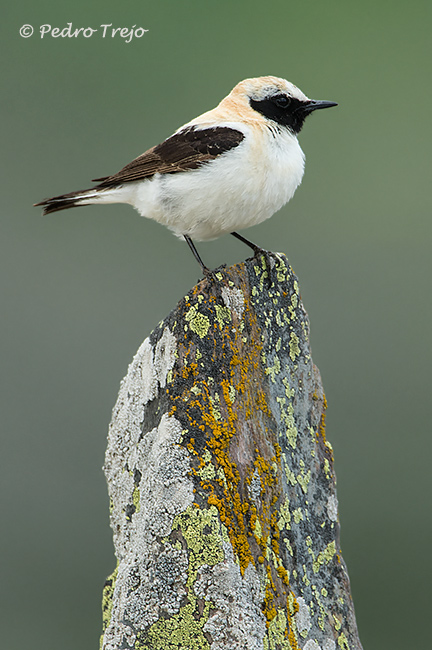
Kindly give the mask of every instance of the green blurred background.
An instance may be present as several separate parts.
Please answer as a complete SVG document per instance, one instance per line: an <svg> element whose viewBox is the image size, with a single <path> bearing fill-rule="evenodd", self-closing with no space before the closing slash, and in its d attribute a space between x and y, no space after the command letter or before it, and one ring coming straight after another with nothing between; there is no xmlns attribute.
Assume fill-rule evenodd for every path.
<svg viewBox="0 0 432 650"><path fill-rule="evenodd" d="M313 98L337 101L340 107L310 117L300 138L307 159L305 179L292 202L269 221L244 233L265 248L286 252L296 272L311 321L314 360L320 368L328 400L328 437L334 446L344 557L348 565L360 634L365 650L396 650L429 646L431 507L430 367L431 272L430 113L432 106L430 56L431 3L416 1L275 1L77 2L71 5L24 1L9 7L2 21L2 217L1 227L2 387L1 483L2 511L1 648L5 650L96 650L101 626L100 608L102 584L115 565L102 467L108 425L121 378L140 343L196 281L200 272L187 247L159 225L143 219L129 206L90 207L43 217L31 204L45 197L87 187L91 178L110 174L194 116L214 106L241 78L269 74L287 77ZM63 28L71 20L74 27L142 26L150 32L127 44L120 38L41 39L37 30L44 23ZM227 237L198 246L208 266L242 261L250 252L239 242ZM37 32L27 40L18 35L22 24L32 24Z"/></svg>

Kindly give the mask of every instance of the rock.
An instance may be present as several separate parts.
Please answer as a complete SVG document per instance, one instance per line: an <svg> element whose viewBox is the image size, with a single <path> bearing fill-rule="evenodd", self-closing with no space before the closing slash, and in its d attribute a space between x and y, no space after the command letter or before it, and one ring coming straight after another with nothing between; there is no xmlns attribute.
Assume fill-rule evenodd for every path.
<svg viewBox="0 0 432 650"><path fill-rule="evenodd" d="M105 650L132 648L139 650L297 650L361 650L346 568L341 553L332 448L325 435L325 401L319 372L311 360L308 318L301 301L297 280L283 254L273 254L222 270L195 286L141 345L122 383L110 426L105 468L111 503L111 522L118 565L104 589L104 629L101 646Z"/></svg>

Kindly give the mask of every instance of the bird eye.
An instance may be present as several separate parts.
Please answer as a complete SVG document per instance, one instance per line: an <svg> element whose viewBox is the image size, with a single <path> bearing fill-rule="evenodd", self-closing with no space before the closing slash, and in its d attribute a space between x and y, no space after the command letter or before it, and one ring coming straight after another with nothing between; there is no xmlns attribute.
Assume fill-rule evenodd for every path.
<svg viewBox="0 0 432 650"><path fill-rule="evenodd" d="M281 108L287 108L291 102L290 98L284 95L283 95L276 97L274 101L277 106Z"/></svg>

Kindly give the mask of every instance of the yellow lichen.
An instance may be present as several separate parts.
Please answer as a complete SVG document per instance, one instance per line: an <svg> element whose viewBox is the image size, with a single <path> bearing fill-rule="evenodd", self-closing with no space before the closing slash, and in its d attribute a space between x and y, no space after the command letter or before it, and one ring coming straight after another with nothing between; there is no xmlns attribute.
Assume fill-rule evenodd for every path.
<svg viewBox="0 0 432 650"><path fill-rule="evenodd" d="M307 493L308 485L310 481L311 477L311 472L310 468L306 474L305 471L305 464L303 460L300 460L300 465L301 471L299 475L297 477L297 481L301 487L305 495Z"/></svg>
<svg viewBox="0 0 432 650"><path fill-rule="evenodd" d="M278 608L275 616L268 626L268 636L267 647L271 650L291 650L292 646L288 637L288 624L286 614L282 609Z"/></svg>
<svg viewBox="0 0 432 650"><path fill-rule="evenodd" d="M175 517L172 528L172 532L180 531L188 551L188 575L186 584L187 596L187 602L181 606L179 612L168 618L161 618L157 621L144 633L138 635L135 645L135 650L180 650L186 647L191 650L209 650L210 646L206 637L203 632L203 628L208 619L210 610L213 604L210 600L205 600L203 605L198 606L198 600L194 590L194 586L199 568L204 565L213 566L224 560L224 555L222 541L226 539L224 528L220 523L217 509L213 507L203 510L196 505L190 506L182 513ZM180 548L178 539L168 536L162 540L164 544L172 543L175 548Z"/></svg>
<svg viewBox="0 0 432 650"><path fill-rule="evenodd" d="M102 594L102 616L103 630L102 634L100 638L100 647L102 648L104 634L106 629L108 626L111 619L113 604L113 597L115 585L117 578L119 565L118 560L116 567L113 573L106 579Z"/></svg>
<svg viewBox="0 0 432 650"><path fill-rule="evenodd" d="M279 509L279 518L277 523L279 530L285 529L289 530L291 527L290 523L291 519L291 515L289 509L289 499L287 495L284 502L281 505Z"/></svg>
<svg viewBox="0 0 432 650"><path fill-rule="evenodd" d="M335 626L336 631L340 630L342 625L341 620L334 614L333 613L334 624L334 628Z"/></svg>
<svg viewBox="0 0 432 650"><path fill-rule="evenodd" d="M133 505L135 506L135 511L136 513L140 512L140 491L138 486L135 486L133 491L132 498Z"/></svg>
<svg viewBox="0 0 432 650"><path fill-rule="evenodd" d="M220 330L221 329L223 329L225 323L231 322L232 318L231 314L231 310L227 307L219 305L215 305L216 318L218 322Z"/></svg>
<svg viewBox="0 0 432 650"><path fill-rule="evenodd" d="M313 557L313 569L314 573L317 573L323 564L328 564L336 553L336 545L335 541L330 542L325 549L317 555L316 560L310 548L309 551Z"/></svg>
<svg viewBox="0 0 432 650"><path fill-rule="evenodd" d="M204 338L207 334L210 326L210 322L208 317L198 311L198 305L194 305L185 315L185 319L189 324L190 329L196 333L200 338Z"/></svg>
<svg viewBox="0 0 432 650"><path fill-rule="evenodd" d="M345 634L343 632L339 635L338 640L338 644L341 649L342 650L350 650L349 646L348 641Z"/></svg>
<svg viewBox="0 0 432 650"><path fill-rule="evenodd" d="M289 355L293 363L296 359L296 357L300 355L299 340L298 336L293 332L292 331L290 335L289 348L290 350Z"/></svg>

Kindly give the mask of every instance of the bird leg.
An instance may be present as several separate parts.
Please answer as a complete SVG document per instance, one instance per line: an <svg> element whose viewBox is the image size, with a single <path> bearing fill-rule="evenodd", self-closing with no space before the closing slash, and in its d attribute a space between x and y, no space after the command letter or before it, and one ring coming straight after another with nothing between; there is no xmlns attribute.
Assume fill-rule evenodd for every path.
<svg viewBox="0 0 432 650"><path fill-rule="evenodd" d="M187 235L183 235L184 238L189 247L193 254L196 260L199 264L204 275L204 276L208 277L212 272L208 268L203 262L193 242L189 236Z"/></svg>
<svg viewBox="0 0 432 650"><path fill-rule="evenodd" d="M271 285L270 275L271 269L272 268L270 259L271 255L269 251L260 247L249 240L243 236L236 232L231 232L230 234L244 243L251 248L254 252L254 257L263 256L265 263L268 276L268 280Z"/></svg>
<svg viewBox="0 0 432 650"><path fill-rule="evenodd" d="M257 256L260 254L268 253L265 249L263 249L249 240L243 236L236 232L231 232L230 234L244 243L248 246L254 251L254 255Z"/></svg>

